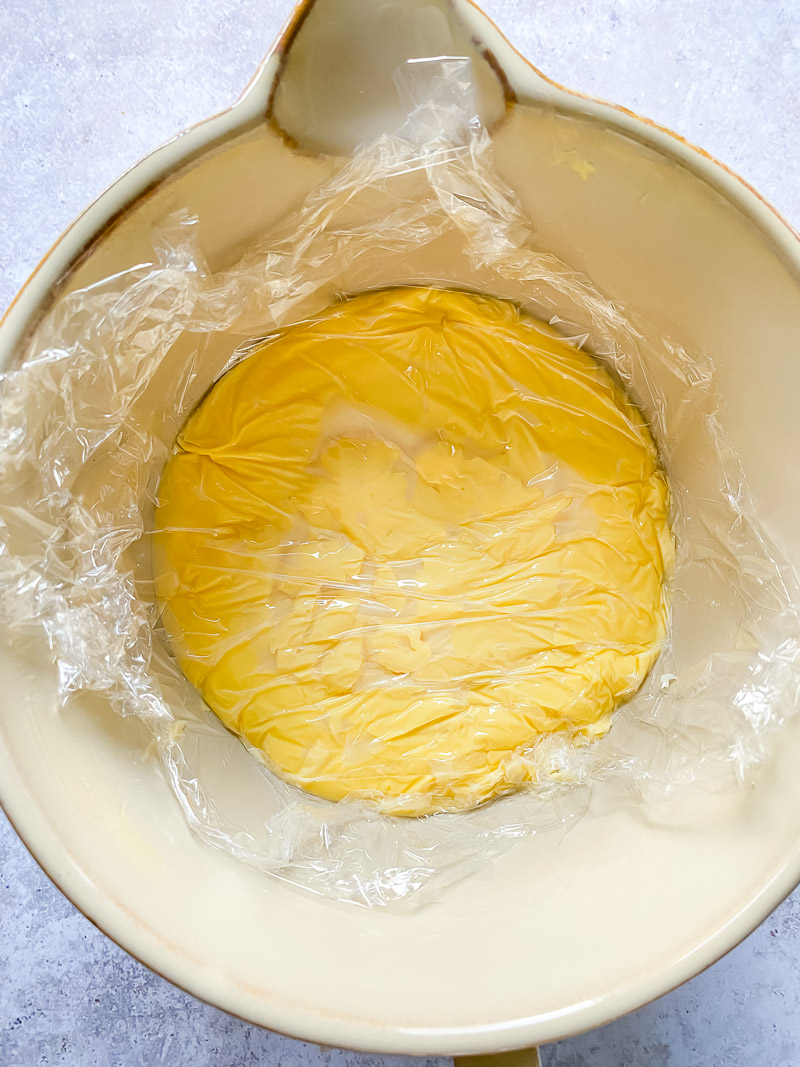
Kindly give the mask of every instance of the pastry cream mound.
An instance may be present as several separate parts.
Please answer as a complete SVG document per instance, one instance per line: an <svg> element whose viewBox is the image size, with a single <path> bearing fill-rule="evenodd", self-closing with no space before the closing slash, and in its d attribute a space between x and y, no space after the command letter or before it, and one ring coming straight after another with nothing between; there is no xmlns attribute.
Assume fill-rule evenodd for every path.
<svg viewBox="0 0 800 1067"><path fill-rule="evenodd" d="M672 560L667 484L643 418L604 368L507 302L460 292L409 288L366 293L275 336L218 381L188 421L162 475L153 556L164 623L182 669L220 719L259 750L286 780L328 800L365 797L389 814L410 815L466 809L523 785L532 775L529 755L539 735L557 730L592 736L608 730L615 706L638 689L658 654L668 618L664 585Z"/></svg>

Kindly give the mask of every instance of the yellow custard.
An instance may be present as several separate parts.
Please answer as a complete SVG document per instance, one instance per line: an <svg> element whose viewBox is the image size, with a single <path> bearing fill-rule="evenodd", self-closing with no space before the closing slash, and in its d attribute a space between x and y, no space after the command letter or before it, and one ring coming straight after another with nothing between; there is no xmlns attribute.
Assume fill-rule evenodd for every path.
<svg viewBox="0 0 800 1067"><path fill-rule="evenodd" d="M408 287L362 294L272 338L218 381L185 425L161 480L154 546L157 591L169 640L183 671L221 720L262 752L285 779L326 799L369 798L386 812L405 816L466 809L525 784L531 772L526 756L542 733L570 730L589 735L607 731L616 705L639 689L664 640L668 610L665 584L673 559L668 488L650 433L638 411L599 363L505 301L460 292Z"/></svg>

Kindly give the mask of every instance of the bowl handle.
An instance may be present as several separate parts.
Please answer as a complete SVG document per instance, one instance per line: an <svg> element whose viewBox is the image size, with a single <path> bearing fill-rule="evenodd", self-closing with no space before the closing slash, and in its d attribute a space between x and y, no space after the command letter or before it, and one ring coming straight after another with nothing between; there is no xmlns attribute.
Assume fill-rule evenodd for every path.
<svg viewBox="0 0 800 1067"><path fill-rule="evenodd" d="M454 1067L541 1067L541 1059L537 1048L529 1048L510 1052L472 1056L458 1056L454 1058Z"/></svg>
<svg viewBox="0 0 800 1067"><path fill-rule="evenodd" d="M360 142L397 131L407 114L394 77L406 61L428 57L465 56L471 60L478 113L489 129L503 119L516 98L509 67L526 67L528 81L534 83L526 93L545 96L553 92L552 86L520 59L489 20L472 4L447 0L303 0L276 46L274 82L270 76L267 115L295 145L306 152L349 155Z"/></svg>

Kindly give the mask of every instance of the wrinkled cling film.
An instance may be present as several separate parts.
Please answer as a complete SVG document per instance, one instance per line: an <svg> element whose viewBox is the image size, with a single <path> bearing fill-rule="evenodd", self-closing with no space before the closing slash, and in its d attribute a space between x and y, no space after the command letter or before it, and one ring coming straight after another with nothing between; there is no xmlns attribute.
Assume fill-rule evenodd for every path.
<svg viewBox="0 0 800 1067"><path fill-rule="evenodd" d="M604 368L507 302L454 290L394 286L341 301L308 322L278 333L217 382L185 424L159 483L152 564L164 626L183 672L225 724L248 739L288 781L330 801L367 799L385 814L415 816L472 808L527 782L529 745L543 734L569 729L585 738L607 732L615 706L638 690L665 638L674 547L668 524L669 494L652 438L642 417Z"/></svg>
<svg viewBox="0 0 800 1067"><path fill-rule="evenodd" d="M457 57L412 62L398 74L410 118L397 133L361 147L260 247L227 272L211 274L196 249L193 219L179 213L165 224L155 259L58 300L39 327L24 362L3 376L0 400L0 614L9 628L44 634L55 663L61 700L84 690L102 694L121 715L134 715L148 725L177 800L193 828L209 844L290 883L339 900L370 906L415 904L474 871L515 842L552 827L566 828L585 811L596 782L614 782L632 804L660 799L693 782L717 789L750 782L769 751L768 737L798 707L798 632L794 576L758 525L735 453L721 424L711 362L668 341L653 345L588 281L536 246L530 223L493 167L490 140L474 113L469 61ZM670 639L642 689L616 711L610 732L593 742L546 734L531 752L531 786L469 812L394 819L359 801L330 802L289 785L211 713L175 663L160 622L151 572L151 536L157 485L179 429L213 381L285 326L312 319L337 297L377 287L432 284L485 292L513 299L605 364L629 390L649 422L670 481L676 554ZM686 452L707 456L713 484L693 485Z"/></svg>

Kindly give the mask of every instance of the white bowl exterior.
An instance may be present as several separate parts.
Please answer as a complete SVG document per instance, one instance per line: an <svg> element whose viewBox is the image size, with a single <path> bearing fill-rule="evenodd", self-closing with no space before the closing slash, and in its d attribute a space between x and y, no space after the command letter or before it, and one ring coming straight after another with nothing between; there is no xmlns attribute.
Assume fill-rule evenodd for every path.
<svg viewBox="0 0 800 1067"><path fill-rule="evenodd" d="M695 812L687 828L684 811L659 812L660 826L630 812L597 809L564 838L539 837L421 911L396 916L333 905L297 893L207 848L190 833L136 723L120 720L93 697L60 710L53 707L53 679L27 645L2 651L5 698L0 715L0 799L21 835L53 879L88 916L140 959L195 994L260 1024L323 1043L392 1052L476 1052L539 1043L603 1023L682 982L745 936L800 879L800 835L798 831L800 728L788 728L770 778L749 794L727 799L686 795L680 805ZM542 244L588 272L601 289L639 311L656 328L713 356L728 403L726 418L767 523L798 565L799 474L774 460L800 453L800 423L792 412L800 381L800 360L793 359L800 333L800 245L787 226L750 190L709 158L633 116L553 87L521 60L470 4L458 0L457 16L493 52L521 101L494 134L498 165L530 213ZM275 54L236 107L171 142L130 171L78 220L40 266L0 328L3 361L14 359L38 309L81 251L123 208L127 211L65 282L69 289L136 262L148 251L152 224L180 205L198 213L203 249L214 266L230 262L253 235L300 201L336 163L298 152L261 118L280 63ZM596 168L586 181L562 161L574 150Z"/></svg>

